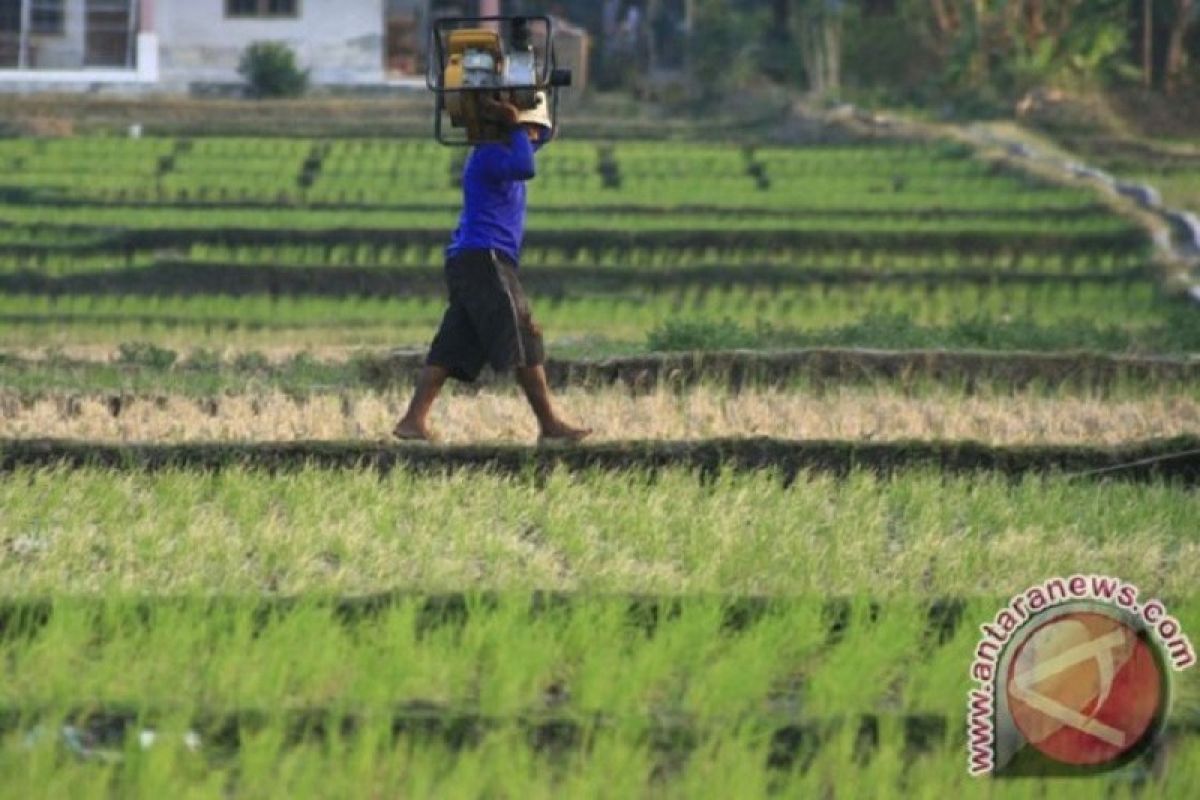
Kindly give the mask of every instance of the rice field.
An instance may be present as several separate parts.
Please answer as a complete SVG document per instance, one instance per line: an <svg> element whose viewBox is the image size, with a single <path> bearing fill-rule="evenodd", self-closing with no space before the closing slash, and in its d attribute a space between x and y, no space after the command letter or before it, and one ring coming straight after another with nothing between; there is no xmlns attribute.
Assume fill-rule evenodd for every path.
<svg viewBox="0 0 1200 800"><path fill-rule="evenodd" d="M857 725L840 725L826 735L827 747L810 746L794 758L774 757L779 766L768 773L751 766L773 760L772 737L747 728L726 726L732 732L721 736L702 734L688 737L690 757L656 755L666 748L653 733L611 729L579 736L575 744L555 748L539 747L537 733L511 725L463 743L428 742L410 734L392 735L388 724L378 723L353 736L334 734L319 742L303 742L284 749L288 730L280 724L241 734L246 744L235 758L214 767L188 751L182 725L158 735L166 743L131 757L131 765L73 761L59 767L45 738L32 749L35 769L5 776L5 784L30 795L44 791L73 796L90 793L98 783L124 794L155 796L186 790L196 796L223 796L226 786L235 785L254 795L351 795L366 791L414 796L477 796L492 793L526 797L583 796L636 796L649 784L658 796L688 798L803 796L838 791L857 796L876 796L881 786L919 786L914 796L983 798L1036 796L1049 791L1062 798L1092 798L1099 787L1116 799L1143 797L1146 784L1111 778L1084 782L1048 780L998 785L971 779L960 766L928 751L889 745L903 723L884 720L878 727L892 752L876 758L865 758ZM1172 753L1176 767L1151 786L1164 796L1187 796L1194 778L1195 746L1185 744ZM786 742L813 741L794 729L780 738Z"/></svg>
<svg viewBox="0 0 1200 800"><path fill-rule="evenodd" d="M729 474L702 483L684 469L649 475L556 472L541 482L466 471L445 476L304 470L273 475L235 469L210 476L177 470L145 474L86 470L19 472L0 487L5 513L2 530L9 554L0 584L7 595L130 593L140 594L367 593L403 589L432 592L472 589L575 590L661 594L716 593L729 596L870 594L874 597L996 596L1066 570L1085 553L1091 570L1120 574L1169 596L1190 595L1200 556L1195 534L1196 493L1163 485L1112 485L1033 477L1013 485L1003 477L951 478L930 471L890 480L859 473L844 480L814 475L785 487L773 474Z"/></svg>
<svg viewBox="0 0 1200 800"><path fill-rule="evenodd" d="M720 197L710 206L843 209L848 213L888 209L904 214L925 208L963 207L961 201L974 210L1084 210L1096 202L1086 191L1035 186L1015 175L1000 175L959 148L876 144L869 146L828 146L806 150L689 143L624 143L614 146L565 139L539 156L538 199L571 208L583 192L600 207L625 204L665 207L704 204L704 197ZM117 139L38 141L9 140L0 144L0 164L5 165L5 186L31 190L50 201L121 205L132 202L166 205L278 205L393 207L440 205L449 213L458 202L455 181L458 162L455 153L423 140L332 140L218 138L190 139L147 138L134 141ZM795 191L801 185L821 188L821 202L813 203L811 191Z"/></svg>
<svg viewBox="0 0 1200 800"><path fill-rule="evenodd" d="M693 345L653 347L655 330L726 325L759 332L779 346L838 344L880 346L879 337L898 336L898 327L933 345L969 346L970 337L986 342L989 332L1044 330L1051 348L1037 343L1038 335L991 336L998 342L1006 338L1014 342L998 349L1091 349L1172 353L1191 346L1200 336L1195 327L1173 324L1181 303L1164 298L1151 281L1112 284L922 284L798 285L783 288L752 284L725 286L692 285L651 292L530 295L534 314L551 344L586 345L595 352L644 352L648 349L693 349ZM79 341L117 343L145 340L166 344L265 346L287 342L297 346L425 346L444 314L445 300L437 296L349 297L250 295L157 296L0 294L0 347L69 346Z"/></svg>
<svg viewBox="0 0 1200 800"><path fill-rule="evenodd" d="M1078 137L1072 142L1077 148L1093 157L1098 164L1123 178L1143 182L1156 187L1166 205L1195 213L1200 210L1200 153L1194 143L1111 139L1098 137Z"/></svg>
<svg viewBox="0 0 1200 800"><path fill-rule="evenodd" d="M878 141L793 147L750 143L561 140L540 154L522 270L553 358L550 373L562 411L596 430L579 448L532 448L537 432L518 392L504 380L446 391L432 414L438 445L386 444L442 310L442 246L456 219L461 154L418 140L176 136L0 140L0 794L15 796L480 797L1190 797L1196 780L1200 695L1194 671L1180 674L1163 746L1123 773L1074 781L977 781L966 776L964 701L978 629L1012 593L1052 576L1082 571L1117 575L1168 601L1186 630L1200 631L1200 543L1195 458L1122 480L1121 452L1169 461L1200 435L1199 329L1190 307L1159 287L1148 236L1082 187L1049 185L946 144ZM166 447L193 457L155 461ZM262 457L221 460L238 447Z"/></svg>
<svg viewBox="0 0 1200 800"><path fill-rule="evenodd" d="M588 422L596 441L681 440L751 437L867 441L926 439L972 440L994 445L1068 444L1110 444L1187 435L1200 430L1200 391L1160 390L1120 397L1093 395L1047 397L1043 392L997 392L991 395L933 388L916 396L883 385L873 388L845 388L808 393L802 389L754 389L732 392L723 387L696 387L683 393L663 386L640 393L625 388L569 389L559 393L561 407L568 416ZM387 440L412 391L408 386L382 392L355 390L297 395L263 389L237 394L198 395L134 394L83 395L64 391L45 395L0 395L0 439L58 438L118 442L276 441L299 440ZM480 442L532 443L537 437L537 427L515 387L446 396L430 418L440 442L453 445Z"/></svg>
<svg viewBox="0 0 1200 800"><path fill-rule="evenodd" d="M331 770L330 786L367 772L390 788L430 780L428 792L476 779L554 791L586 791L592 761L615 749L644 768L623 775L632 792L694 793L690 775L715 747L755 780L752 795L819 785L848 791L851 765L894 781L932 781L922 790L961 785L969 793L986 784L962 784L956 724L975 627L1010 586L1072 569L1085 551L1092 569L1113 570L1171 597L1191 597L1196 495L1159 486L1119 487L1052 480L956 480L931 471L887 482L862 473L845 480L811 478L783 487L768 475L729 475L701 486L692 474L552 476L543 483L463 474L438 479L325 472L119 475L101 471L17 473L0 491L7 513L0 527L9 555L0 573L5 595L34 602L6 610L3 704L19 711L7 746L26 760L12 785L55 786L57 781L183 787L203 792L210 781L250 792L268 763L294 779L297 793L325 791L313 766ZM83 763L57 756L54 732L62 721L89 731ZM1185 749L1156 787L1167 794L1189 762ZM1196 686L1180 684L1177 710L1196 713ZM1185 624L1198 621L1194 604L1175 605ZM371 600L402 585L412 595ZM514 747L524 772L511 774ZM114 733L112 715L130 720ZM152 729L156 745L137 744Z"/></svg>

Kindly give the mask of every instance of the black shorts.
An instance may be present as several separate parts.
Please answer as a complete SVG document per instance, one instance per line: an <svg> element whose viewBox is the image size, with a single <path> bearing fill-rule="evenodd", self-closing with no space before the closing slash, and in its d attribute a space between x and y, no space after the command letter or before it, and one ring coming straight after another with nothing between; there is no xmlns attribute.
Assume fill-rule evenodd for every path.
<svg viewBox="0 0 1200 800"><path fill-rule="evenodd" d="M493 250L465 250L446 260L444 271L449 297L449 305L426 359L426 364L446 368L452 377L465 382L474 382L486 362L499 374L516 368L537 366L544 362L544 346L541 334L533 320L527 299L521 286L514 265L500 252Z"/></svg>

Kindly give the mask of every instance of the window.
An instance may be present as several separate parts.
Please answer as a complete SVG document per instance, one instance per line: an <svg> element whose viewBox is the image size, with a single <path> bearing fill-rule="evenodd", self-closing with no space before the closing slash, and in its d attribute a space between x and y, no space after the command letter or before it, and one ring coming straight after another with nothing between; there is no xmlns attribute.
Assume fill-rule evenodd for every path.
<svg viewBox="0 0 1200 800"><path fill-rule="evenodd" d="M50 35L59 36L65 33L65 12L64 8L65 0L32 0L30 9L31 33L38 35Z"/></svg>
<svg viewBox="0 0 1200 800"><path fill-rule="evenodd" d="M65 31L65 0L30 0L30 32L35 35L63 35ZM22 5L21 0L3 0L0 4L0 32L5 33L19 34L21 29Z"/></svg>
<svg viewBox="0 0 1200 800"><path fill-rule="evenodd" d="M244 18L297 17L299 0L226 0L226 13L227 17Z"/></svg>
<svg viewBox="0 0 1200 800"><path fill-rule="evenodd" d="M9 34L19 34L21 29L21 5L20 0L0 0L0 33Z"/></svg>

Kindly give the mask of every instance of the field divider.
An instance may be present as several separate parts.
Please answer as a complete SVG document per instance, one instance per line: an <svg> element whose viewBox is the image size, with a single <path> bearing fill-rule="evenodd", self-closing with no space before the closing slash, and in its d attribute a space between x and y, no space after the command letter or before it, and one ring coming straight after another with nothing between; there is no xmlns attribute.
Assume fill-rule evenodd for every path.
<svg viewBox="0 0 1200 800"><path fill-rule="evenodd" d="M32 294L99 294L139 296L216 294L243 297L255 294L394 297L398 295L445 295L440 266L366 266L255 264L164 259L151 266L108 269L56 276L29 269L0 275L0 292ZM545 294L562 294L585 287L594 290L626 291L631 285L657 291L699 285L724 287L752 285L793 286L828 286L913 284L962 285L1116 285L1150 280L1154 276L1144 267L1104 273L1024 272L979 269L947 270L909 270L882 268L810 268L802 266L751 265L720 265L672 268L565 266L522 266L522 284L528 289Z"/></svg>
<svg viewBox="0 0 1200 800"><path fill-rule="evenodd" d="M900 250L908 248L924 251L939 248L1009 252L1014 246L1013 236L1008 232L958 231L913 233L901 231L807 231L784 228L767 229L719 230L692 229L647 231L604 229L559 230L535 228L530 231L528 240L540 247L597 249L623 247L745 247L765 244L801 246L872 247ZM129 230L122 236L125 246L142 249L168 247L216 240L229 245L284 244L422 244L428 246L442 243L446 235L444 227L425 229L330 228L326 229L189 228ZM1147 242L1141 231L1135 229L1108 233L1066 234L1050 233L1022 235L1019 245L1025 250L1092 252L1140 248Z"/></svg>
<svg viewBox="0 0 1200 800"><path fill-rule="evenodd" d="M816 249L871 249L905 253L958 250L984 254L1009 254L1017 247L1025 252L1108 254L1113 251L1136 252L1146 249L1150 242L1138 228L1089 233L1021 232L1018 238L1004 230L979 230L911 231L891 229L835 230L801 230L784 226L769 228L684 228L660 229L574 228L569 229L534 226L526 240L533 246L575 251L628 248L711 248L790 247ZM48 237L91 235L109 248L129 253L214 243L229 246L336 246L379 245L436 247L445 243L446 227L415 227L381 228L345 226L303 228L214 226L145 228L134 229L74 224L39 224L29 226L0 222L0 229L23 229ZM51 242L41 245L0 246L0 253L11 255L45 252L78 252L88 254L97 249L91 243L74 248Z"/></svg>
<svg viewBox="0 0 1200 800"><path fill-rule="evenodd" d="M1036 384L1050 388L1067 385L1102 387L1125 381L1200 385L1200 359L1117 355L1080 352L1053 353L946 350L895 351L855 348L813 348L775 351L741 350L659 353L594 360L549 359L546 365L547 377L555 387L625 384L635 389L648 389L663 383L682 386L709 383L734 387L777 384L801 380L817 382L886 382L907 383L929 381L970 386L993 383L1020 388ZM357 361L361 377L367 384L381 388L411 384L425 362L424 351L398 351L384 357L362 356ZM508 377L485 372L484 381L508 381Z"/></svg>
<svg viewBox="0 0 1200 800"><path fill-rule="evenodd" d="M631 202L595 203L565 203L537 208L537 215L543 217L602 214L668 216L692 214L722 216L790 219L803 218L833 218L947 220L992 220L999 218L1025 221L1078 220L1107 214L1108 208L1098 203L1073 206L1030 206L1018 208L959 208L937 205L921 205L918 200L911 206L869 208L848 206L723 205L707 203L662 204ZM388 211L400 213L458 213L459 203L401 202L348 202L265 199L227 199L223 200L177 199L108 202L105 198L43 193L27 187L0 184L0 197L9 203L61 208L179 209L200 211L237 209L254 210L287 208L314 211ZM280 192L287 191L292 186L281 183Z"/></svg>
<svg viewBox="0 0 1200 800"><path fill-rule="evenodd" d="M1183 144L1171 145L1119 136L1092 134L1085 135L1070 133L1059 137L1066 146L1073 150L1104 158L1130 159L1129 158L1153 160L1163 167L1186 169L1195 168L1200 169L1200 149Z"/></svg>
<svg viewBox="0 0 1200 800"><path fill-rule="evenodd" d="M1176 387L1200 386L1200 358L1119 355L1090 352L1028 352L929 350L879 350L863 348L811 348L773 351L733 350L662 352L597 359L549 359L545 366L550 383L556 388L600 388L621 385L633 392L700 387L741 389L893 384L898 388L931 384L944 385L970 392L982 389L1062 388L1097 391L1117 386ZM275 363L253 350L243 354L245 366L236 361L194 365L186 361L186 352L162 351L173 366L165 367L104 357L96 360L61 357L47 360L0 352L0 372L19 384L40 373L119 368L124 376L145 388L137 389L115 387L90 390L81 382L77 388L24 389L0 386L0 399L17 402L62 397L153 401L172 394L176 380L192 376L222 379L223 395L240 396L254 393L244 381L266 381L267 389L286 385L290 392L307 396L358 390L385 392L410 388L425 362L424 349L356 353L348 360L320 361L307 358L305 367L331 377L322 384L289 380L293 366L287 361ZM475 388L511 384L511 377L484 370Z"/></svg>
<svg viewBox="0 0 1200 800"><path fill-rule="evenodd" d="M825 473L840 477L865 470L885 477L911 470L935 470L948 474L993 473L1017 480L1030 476L1072 476L1133 482L1167 482L1188 487L1200 486L1200 436L1135 442L1118 447L1056 446L995 447L971 441L900 441L896 442L800 441L763 438L743 438L696 441L647 440L574 446L462 445L440 447L423 444L389 444L361 441L152 444L117 444L61 439L0 439L0 474L25 469L101 469L129 472L172 470L218 471L232 468L253 470L340 469L375 470L384 473L398 469L437 473L467 469L540 478L557 469L570 471L641 471L652 474L664 469L695 470L699 479L710 479L725 471L770 471L788 485L803 473Z"/></svg>

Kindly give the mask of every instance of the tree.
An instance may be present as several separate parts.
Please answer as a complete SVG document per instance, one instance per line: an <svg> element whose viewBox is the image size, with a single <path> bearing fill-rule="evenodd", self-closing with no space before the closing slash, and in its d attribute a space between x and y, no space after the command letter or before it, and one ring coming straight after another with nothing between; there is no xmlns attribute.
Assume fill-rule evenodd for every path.
<svg viewBox="0 0 1200 800"><path fill-rule="evenodd" d="M941 56L945 64L944 82L962 88L994 88L1006 93L1019 93L1033 86L1071 74L1088 76L1102 70L1125 46L1125 0L907 0L904 13L923 36L925 45Z"/></svg>
<svg viewBox="0 0 1200 800"><path fill-rule="evenodd" d="M929 6L936 29L936 33L943 42L948 42L956 36L961 26L961 21L956 3L952 0L928 0Z"/></svg>
<svg viewBox="0 0 1200 800"><path fill-rule="evenodd" d="M1173 0L1173 13L1165 66L1165 87L1168 94L1172 94L1178 89L1186 64L1185 42L1189 30L1196 20L1196 0Z"/></svg>
<svg viewBox="0 0 1200 800"><path fill-rule="evenodd" d="M766 15L739 8L736 0L694 0L688 44L688 62L691 73L698 85L700 99L705 102L720 102L733 89L750 78L755 72L759 61L758 52L769 19Z"/></svg>
<svg viewBox="0 0 1200 800"><path fill-rule="evenodd" d="M1154 26L1154 0L1142 0L1142 39L1141 44L1143 81L1144 85L1148 90L1154 86L1154 62L1153 58Z"/></svg>
<svg viewBox="0 0 1200 800"><path fill-rule="evenodd" d="M841 86L843 6L843 0L796 0L796 7L792 17L811 91L819 97L837 93Z"/></svg>

